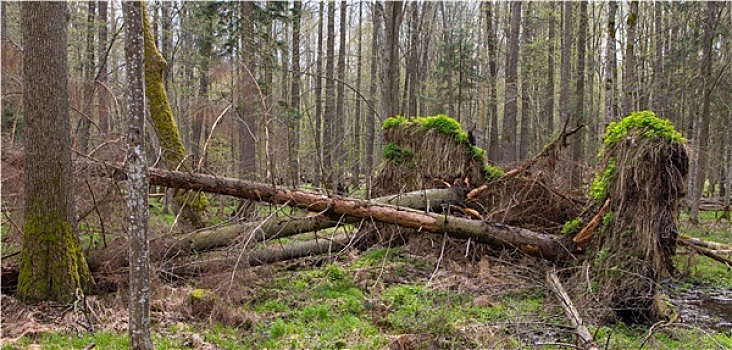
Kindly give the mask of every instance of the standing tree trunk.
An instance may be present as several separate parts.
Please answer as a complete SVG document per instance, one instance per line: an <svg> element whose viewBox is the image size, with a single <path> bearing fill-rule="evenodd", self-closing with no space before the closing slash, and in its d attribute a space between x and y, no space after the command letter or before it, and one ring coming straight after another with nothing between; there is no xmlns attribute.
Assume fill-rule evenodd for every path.
<svg viewBox="0 0 732 350"><path fill-rule="evenodd" d="M324 11L325 7L325 2L319 2L319 9L318 33L317 48L317 53L315 75L315 123L313 135L315 148L315 176L313 176L314 185L318 187L325 178L324 167L324 156L326 152L322 145L323 137L322 139L323 101L323 34Z"/></svg>
<svg viewBox="0 0 732 350"><path fill-rule="evenodd" d="M300 140L300 81L301 77L300 68L300 23L302 8L302 1L294 1L293 14L292 51L293 49L292 60L292 77L290 110L288 119L290 123L288 153L290 176L293 188L298 188L300 177L300 160L299 156Z"/></svg>
<svg viewBox="0 0 732 350"><path fill-rule="evenodd" d="M346 160L345 153L343 149L343 143L345 139L344 122L345 124L345 85L346 47L346 18L346 1L340 1L340 8L339 39L339 47L337 73L337 80L338 78L336 109L333 124L332 142L334 143L333 150L333 172L334 188L342 188L346 183L344 178L344 165Z"/></svg>
<svg viewBox="0 0 732 350"><path fill-rule="evenodd" d="M419 62L419 44L421 33L419 6L419 2L412 2L412 15L410 25L410 47L408 71L409 78L408 97L408 105L407 116L417 116L417 104L416 87L418 78ZM424 11L421 15L424 16Z"/></svg>
<svg viewBox="0 0 732 350"><path fill-rule="evenodd" d="M574 113L575 125L586 125L585 111L584 107L585 87L585 65L587 42L587 29L588 25L587 6L587 1L580 1L580 18L578 38L577 39L577 63L576 88L575 109ZM572 144L572 160L571 183L575 188L579 188L582 182L582 169L581 164L583 157L584 139L587 127L580 129Z"/></svg>
<svg viewBox="0 0 732 350"><path fill-rule="evenodd" d="M545 120L545 135L548 135L542 139L543 143L548 143L554 132L554 119L555 79L555 19L554 14L555 4L549 3L550 9L549 17L547 61L547 77L546 94L544 99L543 112Z"/></svg>
<svg viewBox="0 0 732 350"><path fill-rule="evenodd" d="M186 171L193 171L192 165L184 161L186 156L185 148L182 143L177 124L171 109L164 86L163 75L166 63L157 49L144 4L143 5L143 15L145 55L145 88L151 120L157 134L162 150L162 158L166 167L170 169L182 169ZM181 208L182 212L181 216L192 228L200 228L205 226L208 220L209 204L204 194L186 191L180 191L175 196L175 201Z"/></svg>
<svg viewBox="0 0 732 350"><path fill-rule="evenodd" d="M702 85L700 89L702 93L701 110L698 132L696 139L698 149L696 159L696 166L691 169L691 206L689 216L690 221L694 223L698 223L699 202L702 195L707 173L707 165L709 137L711 92L713 88L712 73L713 54L712 49L716 28L716 2L707 2L707 16L705 24L702 45L702 52L703 56L700 68L700 75L702 78Z"/></svg>
<svg viewBox="0 0 732 350"><path fill-rule="evenodd" d="M256 171L256 139L255 137L257 128L255 124L256 102L260 100L257 91L254 71L255 59L254 24L253 20L254 12L254 2L245 1L240 3L240 11L241 15L240 30L242 43L241 54L241 59L242 69L239 78L239 84L240 92L238 109L241 120L239 126L239 170L241 178L250 180L254 178Z"/></svg>
<svg viewBox="0 0 732 350"><path fill-rule="evenodd" d="M506 90L503 123L503 129L501 143L501 161L504 163L510 163L517 160L516 156L517 110L517 84L518 68L519 36L521 25L521 1L516 1L511 3L510 33L509 36L509 48L506 58L506 67L505 90Z"/></svg>
<svg viewBox="0 0 732 350"><path fill-rule="evenodd" d="M636 25L638 17L638 1L630 1L630 12L626 21L627 29L626 48L624 60L623 79L623 99L622 97L623 116L626 116L632 112L635 107L636 90L635 71L635 54L634 50L636 38Z"/></svg>
<svg viewBox="0 0 732 350"><path fill-rule="evenodd" d="M25 216L18 288L18 298L31 303L48 300L65 303L74 299L77 289L94 284L76 234L72 179L70 125L68 110L68 89L67 30L68 8L66 2L23 2L22 7L21 25L24 45L23 66L26 137L25 153L24 168Z"/></svg>
<svg viewBox="0 0 732 350"><path fill-rule="evenodd" d="M362 99L357 93L355 97L354 118L354 147L353 174L352 185L356 188L360 186L361 164L361 150L362 152L361 137L362 124L361 117L361 105ZM362 82L362 44L363 38L362 27L358 26L358 33L357 55L356 74L356 89L360 94ZM358 19L358 23L363 23L363 2L359 2Z"/></svg>
<svg viewBox="0 0 732 350"><path fill-rule="evenodd" d="M490 138L488 150L488 158L491 162L496 163L500 161L500 155L498 129L497 94L497 77L498 69L497 60L496 33L493 24L493 14L492 12L493 4L489 2L484 2L485 11L486 39L487 52L489 67L489 76L488 80L490 81L489 94L488 111L490 119Z"/></svg>
<svg viewBox="0 0 732 350"><path fill-rule="evenodd" d="M388 1L385 5L385 43L382 63L384 76L382 93L385 96L384 103L385 116L394 116L400 114L399 94L400 88L399 40L399 35L401 23L403 16L403 1Z"/></svg>
<svg viewBox="0 0 732 350"><path fill-rule="evenodd" d="M98 54L100 62L98 85L99 85L98 100L99 127L102 141L106 134L110 132L109 123L110 96L107 86L108 80L107 76L108 72L108 63L109 57L105 57L107 52L108 38L108 1L98 1L99 24L98 43Z"/></svg>
<svg viewBox="0 0 732 350"><path fill-rule="evenodd" d="M92 108L94 93L95 56L94 51L95 20L96 10L96 4L93 0L88 2L86 49L84 61L84 80L82 114L79 120L77 131L77 140L79 152L83 154L87 154L90 141L90 132L92 113Z"/></svg>
<svg viewBox="0 0 732 350"><path fill-rule="evenodd" d="M560 117L560 124L565 125L570 113L571 60L572 46L572 2L563 2L563 19L561 60L560 77L560 97L559 101Z"/></svg>
<svg viewBox="0 0 732 350"><path fill-rule="evenodd" d="M126 36L125 52L128 89L127 109L128 113L127 148L127 177L129 185L127 205L128 219L128 252L130 268L129 285L129 324L130 348L136 350L153 349L150 332L150 277L148 227L149 216L148 201L148 181L144 148L144 130L145 100L143 19L142 21L143 7L142 2L123 2Z"/></svg>
<svg viewBox="0 0 732 350"><path fill-rule="evenodd" d="M669 118L665 112L665 107L667 103L664 98L665 92L665 81L663 73L663 61L664 33L662 24L663 12L663 6L665 5L657 1L654 5L654 39L655 45L653 65L653 82L651 85L653 89L652 99L650 104L652 109L655 113L663 118Z"/></svg>
<svg viewBox="0 0 732 350"><path fill-rule="evenodd" d="M378 57L377 53L380 46L379 39L379 32L381 28L381 16L380 5L378 2L373 5L372 16L373 25L372 32L371 60L370 71L370 85L369 90L370 106L372 111L366 121L366 146L365 150L366 158L367 193L366 198L371 198L371 193L373 180L374 166L374 157L375 129L376 116L373 111L376 107L378 99L377 97L378 89Z"/></svg>
<svg viewBox="0 0 732 350"><path fill-rule="evenodd" d="M530 130L530 111L531 99L529 93L529 81L531 76L529 67L531 64L532 57L526 51L521 58L521 108L519 154L518 159L526 159L532 144L532 138ZM529 20L532 15L531 7L532 3L528 1L525 10L524 21L523 25L524 29L523 34L521 37L522 45L525 48L531 44L532 37L531 26Z"/></svg>
<svg viewBox="0 0 732 350"><path fill-rule="evenodd" d="M616 32L616 23L617 1L609 1L609 9L607 25L606 53L605 72L605 81L604 88L605 92L604 107L604 121L605 125L609 124L615 117L614 106L615 108L616 56L616 40L615 36Z"/></svg>
<svg viewBox="0 0 732 350"><path fill-rule="evenodd" d="M334 27L335 17L335 2L328 2L328 14L326 54L326 61L325 72L326 76L325 89L325 95L323 149L324 156L323 163L324 177L323 182L332 187L334 179L334 169L335 167L333 159L334 151L334 125L336 116L335 103L334 66L335 26Z"/></svg>

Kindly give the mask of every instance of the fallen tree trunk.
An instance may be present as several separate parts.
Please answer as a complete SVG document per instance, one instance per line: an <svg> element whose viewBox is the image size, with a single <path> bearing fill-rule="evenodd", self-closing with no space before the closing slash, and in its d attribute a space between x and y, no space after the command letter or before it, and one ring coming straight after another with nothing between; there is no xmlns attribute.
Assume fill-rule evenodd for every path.
<svg viewBox="0 0 732 350"><path fill-rule="evenodd" d="M243 252L238 255L234 254L217 260L193 261L189 263L178 264L165 271L178 276L190 276L216 272L223 270L230 270L234 267L252 267L305 257L330 253L336 253L346 248L352 237L345 235L339 235L331 238L321 238L288 244L283 246L270 247Z"/></svg>
<svg viewBox="0 0 732 350"><path fill-rule="evenodd" d="M551 271L548 271L546 277L547 283L559 301L561 306L575 331L581 340L581 349L592 350L600 350L592 335L584 324L582 319L574 304L555 273Z"/></svg>

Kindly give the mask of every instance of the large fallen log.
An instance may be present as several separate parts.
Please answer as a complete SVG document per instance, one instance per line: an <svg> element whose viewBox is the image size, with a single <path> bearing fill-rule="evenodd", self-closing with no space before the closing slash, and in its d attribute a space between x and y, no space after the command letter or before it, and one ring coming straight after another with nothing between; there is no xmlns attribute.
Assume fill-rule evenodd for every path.
<svg viewBox="0 0 732 350"><path fill-rule="evenodd" d="M370 200L331 197L321 194L282 188L277 188L264 184L231 178L219 177L197 173L189 173L151 168L148 171L151 184L173 188L222 194L252 200L297 207L317 212L326 212L333 215L343 215L359 218L369 218L375 221L392 224L427 232L436 233L444 232L453 237L472 240L502 249L516 249L533 256L541 257L551 261L560 262L569 257L574 250L571 243L550 235L492 222L484 222L445 215L426 212L400 206L385 204ZM111 169L119 177L119 167L107 165L107 170Z"/></svg>

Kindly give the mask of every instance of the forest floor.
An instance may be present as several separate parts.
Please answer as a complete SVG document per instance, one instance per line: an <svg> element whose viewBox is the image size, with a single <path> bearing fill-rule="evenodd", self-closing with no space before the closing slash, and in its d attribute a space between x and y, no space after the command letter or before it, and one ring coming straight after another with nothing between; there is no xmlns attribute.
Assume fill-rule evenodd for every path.
<svg viewBox="0 0 732 350"><path fill-rule="evenodd" d="M573 333L556 301L544 284L544 263L532 258L469 252L466 243L436 235L414 235L405 246L375 247L360 253L352 252L330 257L315 257L246 269L241 273L230 272L172 284L157 280L152 305L153 339L156 349L435 349L518 349L522 348L573 349ZM662 286L668 302L678 313L677 322L646 327L624 325L589 327L599 345L607 349L728 349L732 348L732 272L716 261L692 254L680 246L677 258L678 277L664 282ZM82 349L93 343L97 349L128 349L128 342L124 292L88 297L87 305L93 310L93 329L82 320L90 316L71 309L51 306L23 307L11 296L2 295L2 349ZM714 221L715 212L704 212L702 225L693 226L682 215L682 231L706 240L732 244L732 225L727 221ZM197 288L206 288L205 292L233 301L230 312L214 312L198 315L188 307L191 292ZM164 227L171 219L152 208L154 227ZM584 316L592 315L593 311L579 308ZM223 316L234 312L235 321Z"/></svg>

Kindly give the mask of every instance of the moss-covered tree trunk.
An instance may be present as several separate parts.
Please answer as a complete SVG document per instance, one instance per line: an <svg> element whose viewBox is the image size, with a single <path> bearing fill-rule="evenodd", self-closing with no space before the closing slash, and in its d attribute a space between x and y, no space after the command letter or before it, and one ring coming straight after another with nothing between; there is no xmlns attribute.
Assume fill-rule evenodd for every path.
<svg viewBox="0 0 732 350"><path fill-rule="evenodd" d="M25 115L27 123L24 173L25 193L25 218L18 291L18 296L28 302L47 300L66 302L74 298L76 290L93 282L75 232L71 161L70 123L68 114L67 7L64 2L28 2L22 4L22 25L24 44L24 87Z"/></svg>
<svg viewBox="0 0 732 350"><path fill-rule="evenodd" d="M162 151L162 158L166 167L173 170L192 171L192 166L184 161L186 154L177 125L170 106L164 86L163 74L167 64L157 48L146 9L143 9L145 58L145 79L146 93L153 126L157 134ZM200 228L205 226L208 220L209 204L204 194L188 191L179 191L174 197L177 205L182 208L181 216L192 228Z"/></svg>

